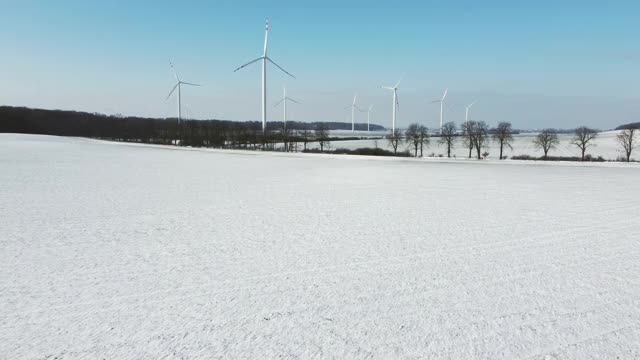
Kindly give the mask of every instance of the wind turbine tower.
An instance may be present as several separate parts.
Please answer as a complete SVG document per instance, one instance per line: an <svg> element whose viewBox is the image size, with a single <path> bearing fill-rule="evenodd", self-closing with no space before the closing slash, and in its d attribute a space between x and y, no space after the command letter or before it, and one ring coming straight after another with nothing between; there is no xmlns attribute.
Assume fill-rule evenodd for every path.
<svg viewBox="0 0 640 360"><path fill-rule="evenodd" d="M234 72L235 72L243 68L256 62L261 61L262 69L262 81L261 104L261 109L262 129L264 134L266 129L267 119L267 114L266 110L267 98L266 90L267 88L266 65L267 61L271 63L288 75L294 78L296 77L288 72L272 60L267 56L268 32L268 19L267 17L265 28L265 36L263 52L262 56L243 65L235 69Z"/></svg>
<svg viewBox="0 0 640 360"><path fill-rule="evenodd" d="M393 92L393 101L392 120L392 134L395 135L396 124L397 118L397 111L399 106L397 93L401 79L395 86L391 87L383 87L385 86L381 87L385 89L392 90Z"/></svg>
<svg viewBox="0 0 640 360"><path fill-rule="evenodd" d="M372 109L374 105L370 105L367 111L367 132L370 132L370 114Z"/></svg>
<svg viewBox="0 0 640 360"><path fill-rule="evenodd" d="M352 134L355 130L355 110L362 111L357 105L357 94L354 95L354 96L352 105L345 107L345 109L351 108L351 114L352 130Z"/></svg>

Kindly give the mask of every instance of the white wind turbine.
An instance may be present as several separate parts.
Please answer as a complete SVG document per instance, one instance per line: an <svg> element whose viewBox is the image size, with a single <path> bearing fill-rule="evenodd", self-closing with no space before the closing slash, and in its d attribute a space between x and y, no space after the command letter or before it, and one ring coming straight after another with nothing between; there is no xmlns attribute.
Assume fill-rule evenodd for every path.
<svg viewBox="0 0 640 360"><path fill-rule="evenodd" d="M284 128L286 129L287 115L287 101L290 101L295 103L300 104L300 102L286 96L286 89L287 88L283 87L283 97L279 102L274 105L274 107L276 107L281 103L283 103L284 112L283 117Z"/></svg>
<svg viewBox="0 0 640 360"><path fill-rule="evenodd" d="M345 109L351 108L351 114L352 130L352 134L355 130L355 112L356 108L357 110L362 112L362 110L358 107L356 103L357 101L357 94L354 95L354 96L352 105L345 107Z"/></svg>
<svg viewBox="0 0 640 360"><path fill-rule="evenodd" d="M196 86L201 86L203 85L193 83L185 82L184 82L180 80L176 71L173 64L170 61L170 66L174 74L176 81L176 83L167 97L166 100L168 100L176 89L177 89L177 96L178 118L178 123L180 124L182 119L181 116L181 86L183 85Z"/></svg>
<svg viewBox="0 0 640 360"><path fill-rule="evenodd" d="M270 62L282 71L291 77L295 78L295 76L291 74L277 64L267 56L268 32L268 17L266 20L265 32L265 36L264 47L262 56L243 65L234 70L235 72L247 66L256 62L261 61L262 67L262 84L261 105L262 115L262 127L263 133L266 129L267 119L266 106L267 102L266 87L267 87L266 80L266 62L269 61Z"/></svg>
<svg viewBox="0 0 640 360"><path fill-rule="evenodd" d="M442 133L443 123L443 118L444 104L447 93L448 92L448 88L446 88L443 94L442 98L431 102L434 103L440 103L440 133Z"/></svg>
<svg viewBox="0 0 640 360"><path fill-rule="evenodd" d="M374 105L370 105L367 111L367 132L370 132L370 114L372 109Z"/></svg>
<svg viewBox="0 0 640 360"><path fill-rule="evenodd" d="M465 106L465 123L468 124L468 117L470 108L478 101L476 100L474 101L468 105Z"/></svg>
<svg viewBox="0 0 640 360"><path fill-rule="evenodd" d="M391 87L383 87L385 86L381 87L385 89L392 90L393 92L393 104L392 123L392 134L395 134L396 124L397 115L397 111L399 106L397 91L399 89L399 85L402 79L398 81L398 82L395 86Z"/></svg>

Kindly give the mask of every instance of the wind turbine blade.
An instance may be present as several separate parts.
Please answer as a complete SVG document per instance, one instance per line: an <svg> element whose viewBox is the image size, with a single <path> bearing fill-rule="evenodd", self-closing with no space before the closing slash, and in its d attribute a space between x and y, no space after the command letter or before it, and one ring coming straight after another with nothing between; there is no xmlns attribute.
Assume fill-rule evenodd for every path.
<svg viewBox="0 0 640 360"><path fill-rule="evenodd" d="M176 83L170 92L165 100L165 101L169 99L175 90L180 84L179 82L177 83Z"/></svg>
<svg viewBox="0 0 640 360"><path fill-rule="evenodd" d="M443 101L440 99L436 100L430 102L432 103L438 103Z"/></svg>
<svg viewBox="0 0 640 360"><path fill-rule="evenodd" d="M290 98L287 98L287 100L291 101L298 104L300 104L302 103L298 101Z"/></svg>
<svg viewBox="0 0 640 360"><path fill-rule="evenodd" d="M277 67L282 71L288 75L295 79L296 77L277 64L272 60L268 57L265 58Z"/></svg>
<svg viewBox="0 0 640 360"><path fill-rule="evenodd" d="M177 82L181 82L180 81L174 66L172 62L170 60L170 66L175 78Z"/></svg>
<svg viewBox="0 0 640 360"><path fill-rule="evenodd" d="M449 111L454 112L456 111L452 108L452 106L451 108L447 102L444 102L445 108L447 108Z"/></svg>
<svg viewBox="0 0 640 360"><path fill-rule="evenodd" d="M285 98L283 98L275 104L274 107L276 107L284 101L287 99Z"/></svg>
<svg viewBox="0 0 640 360"><path fill-rule="evenodd" d="M448 90L448 88L446 88L443 95L441 100L444 101L446 97Z"/></svg>
<svg viewBox="0 0 640 360"><path fill-rule="evenodd" d="M469 103L468 108L470 108L479 100L477 100L473 101L470 105Z"/></svg>
<svg viewBox="0 0 640 360"><path fill-rule="evenodd" d="M391 90L395 90L393 89L395 88L391 87L382 86L381 88Z"/></svg>
<svg viewBox="0 0 640 360"><path fill-rule="evenodd" d="M344 109L348 109L353 107L353 105L349 105L349 106L344 107Z"/></svg>
<svg viewBox="0 0 640 360"><path fill-rule="evenodd" d="M185 82L181 82L182 84L194 86L202 86L204 85L198 84Z"/></svg>
<svg viewBox="0 0 640 360"><path fill-rule="evenodd" d="M404 77L404 75L403 75L394 87L394 88L398 88L399 84L400 84Z"/></svg>
<svg viewBox="0 0 640 360"><path fill-rule="evenodd" d="M370 106L368 110L370 112L374 106L373 104L371 105Z"/></svg>
<svg viewBox="0 0 640 360"><path fill-rule="evenodd" d="M245 67L263 59L263 57L260 57L247 63L235 69L234 72L235 72Z"/></svg>
<svg viewBox="0 0 640 360"><path fill-rule="evenodd" d="M267 56L267 52L268 36L268 17L266 18L265 31L265 38L263 56L265 57Z"/></svg>

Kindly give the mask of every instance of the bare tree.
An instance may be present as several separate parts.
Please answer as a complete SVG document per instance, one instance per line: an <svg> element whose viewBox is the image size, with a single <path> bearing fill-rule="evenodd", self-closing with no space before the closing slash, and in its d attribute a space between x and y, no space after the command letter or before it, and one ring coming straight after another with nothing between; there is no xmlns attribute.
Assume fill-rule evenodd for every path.
<svg viewBox="0 0 640 360"><path fill-rule="evenodd" d="M552 129L544 129L533 139L533 143L535 147L543 150L544 154L544 160L547 160L548 152L553 148L559 144L558 134Z"/></svg>
<svg viewBox="0 0 640 360"><path fill-rule="evenodd" d="M329 132L327 127L326 124L322 123L318 123L314 132L315 138L315 140L319 143L321 152L324 151L324 147L329 145L330 144L329 139Z"/></svg>
<svg viewBox="0 0 640 360"><path fill-rule="evenodd" d="M299 130L297 134L300 139L302 140L303 144L303 151L307 151L307 143L308 143L312 140L313 136L313 135L312 131L311 131L305 127L301 130Z"/></svg>
<svg viewBox="0 0 640 360"><path fill-rule="evenodd" d="M394 150L394 154L397 154L397 150L398 146L402 143L403 138L403 134L401 130L396 130L395 133L393 132L387 135L386 138Z"/></svg>
<svg viewBox="0 0 640 360"><path fill-rule="evenodd" d="M421 143L421 138L419 133L419 129L420 125L416 123L412 123L414 124L410 124L405 132L405 138L408 143L411 144L414 149L414 156L417 157L418 149L420 147Z"/></svg>
<svg viewBox="0 0 640 360"><path fill-rule="evenodd" d="M451 156L451 151L454 147L455 138L457 129L454 122L448 122L443 125L443 127L441 131L441 135L439 141L440 144L445 144L447 147L447 155L449 159Z"/></svg>
<svg viewBox="0 0 640 360"><path fill-rule="evenodd" d="M476 121L466 121L462 126L463 144L468 150L468 158L472 158L472 151L474 147L474 138L473 140L476 125L477 125Z"/></svg>
<svg viewBox="0 0 640 360"><path fill-rule="evenodd" d="M623 149L626 156L626 162L630 162L632 150L638 146L634 140L636 129L634 128L627 128L629 129L624 129L621 133L617 135L617 141Z"/></svg>
<svg viewBox="0 0 640 360"><path fill-rule="evenodd" d="M577 146L581 151L581 160L584 161L585 157L585 153L587 149L591 146L596 146L592 142L597 136L597 131L587 127L583 126L575 129L574 136L571 143Z"/></svg>
<svg viewBox="0 0 640 360"><path fill-rule="evenodd" d="M473 146L475 147L477 154L477 159L481 159L481 149L484 148L488 139L488 134L489 126L483 121L475 122L475 126L472 129L472 137L471 135Z"/></svg>
<svg viewBox="0 0 640 360"><path fill-rule="evenodd" d="M493 140L497 142L500 146L500 150L499 159L502 160L503 158L503 148L506 146L513 150L511 142L513 141L513 132L511 123L507 122L500 122L496 128L494 129Z"/></svg>
<svg viewBox="0 0 640 360"><path fill-rule="evenodd" d="M420 125L418 129L418 133L420 142L420 157L423 157L423 147L428 146L430 143L430 138L429 134L428 129L425 125Z"/></svg>
<svg viewBox="0 0 640 360"><path fill-rule="evenodd" d="M291 128L286 126L286 123L282 123L282 128L281 126L280 133L281 139L283 143L285 153L291 151L292 144L294 139L294 132Z"/></svg>
<svg viewBox="0 0 640 360"><path fill-rule="evenodd" d="M274 151L275 147L275 143L279 140L279 135L277 131L278 130L271 127L267 127L264 132L263 139L263 150Z"/></svg>

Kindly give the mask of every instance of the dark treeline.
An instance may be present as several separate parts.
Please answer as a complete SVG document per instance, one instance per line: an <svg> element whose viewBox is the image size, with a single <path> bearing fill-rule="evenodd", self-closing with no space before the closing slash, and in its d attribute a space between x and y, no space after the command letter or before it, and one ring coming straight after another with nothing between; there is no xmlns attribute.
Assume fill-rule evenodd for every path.
<svg viewBox="0 0 640 360"><path fill-rule="evenodd" d="M620 130L633 129L640 130L640 122L634 122L636 123L631 123L622 125L615 128L615 130Z"/></svg>
<svg viewBox="0 0 640 360"><path fill-rule="evenodd" d="M287 122L287 129L283 128L283 122L268 122L266 135L262 134L261 122L256 121L240 122L224 120L183 120L179 126L176 118L165 119L136 117L110 116L101 114L72 111L35 109L20 107L0 106L0 132L38 134L64 136L73 136L148 143L170 144L181 138L181 144L190 146L229 147L239 148L256 146L268 142L287 142L291 140L303 142L314 141L312 134L320 127L321 131L351 129L351 123L327 122L308 123L293 121ZM366 130L367 124L356 124L356 130ZM371 124L371 130L385 130L382 126Z"/></svg>
<svg viewBox="0 0 640 360"><path fill-rule="evenodd" d="M572 134L575 132L575 128L566 128L568 129L562 128L544 128L546 129L542 129L522 130L516 130L520 133L532 133L539 132L545 130L552 130L554 133L559 134Z"/></svg>
<svg viewBox="0 0 640 360"><path fill-rule="evenodd" d="M315 122L310 123L293 121L287 121L287 126L294 130L298 130L307 129L311 130L316 128L319 123ZM350 131L352 127L351 123L343 122L322 122L327 128L329 130L348 130ZM367 124L361 123L356 123L354 127L356 131L367 131ZM383 126L372 124L370 124L370 131L381 131L386 130ZM277 126L279 127L280 121Z"/></svg>

